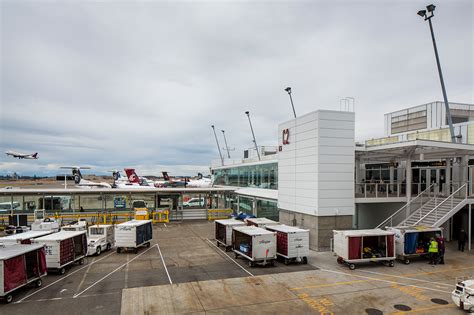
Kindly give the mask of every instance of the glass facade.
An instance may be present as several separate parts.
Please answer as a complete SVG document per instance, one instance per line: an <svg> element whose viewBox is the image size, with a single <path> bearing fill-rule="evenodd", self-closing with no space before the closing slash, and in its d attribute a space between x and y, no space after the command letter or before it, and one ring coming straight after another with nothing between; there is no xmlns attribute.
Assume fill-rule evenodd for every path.
<svg viewBox="0 0 474 315"><path fill-rule="evenodd" d="M254 165L245 165L214 170L214 185L221 185L241 187L248 187L268 189L278 189L278 166L277 162L271 162L273 163Z"/></svg>
<svg viewBox="0 0 474 315"><path fill-rule="evenodd" d="M264 217L275 221L279 221L279 213L278 209L277 204L276 202L261 200L257 200L257 217Z"/></svg>

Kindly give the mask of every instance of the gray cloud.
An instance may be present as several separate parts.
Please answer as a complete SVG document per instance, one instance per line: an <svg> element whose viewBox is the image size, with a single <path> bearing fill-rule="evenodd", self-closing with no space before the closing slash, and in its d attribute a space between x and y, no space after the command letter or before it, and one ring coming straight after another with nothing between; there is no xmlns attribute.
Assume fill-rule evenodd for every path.
<svg viewBox="0 0 474 315"><path fill-rule="evenodd" d="M54 167L64 164L88 164L99 172L131 165L154 174L165 169L177 173L207 170L211 160L218 157L210 124L216 124L217 130L225 129L230 146L237 148L232 157L241 157L243 149L253 146L244 110L250 110L259 144L276 145L278 123L291 118L292 112L284 87L292 86L297 114L302 114L317 109L339 109L339 99L348 95L356 98L356 138L360 140L383 136L383 114L397 109L442 99L428 26L415 13L426 5L425 1L327 1L299 2L164 2L158 1L126 2L108 1L103 2L1 1L1 73L0 150L40 151L40 161L18 162L4 156L0 157L0 173L14 171L56 174ZM436 16L433 20L450 100L473 103L473 2L468 0L448 1L437 1Z"/></svg>

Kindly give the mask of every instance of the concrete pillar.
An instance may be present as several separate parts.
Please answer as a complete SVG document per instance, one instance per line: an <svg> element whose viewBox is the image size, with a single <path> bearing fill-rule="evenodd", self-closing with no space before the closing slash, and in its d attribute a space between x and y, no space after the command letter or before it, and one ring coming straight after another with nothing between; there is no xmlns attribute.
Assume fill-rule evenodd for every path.
<svg viewBox="0 0 474 315"><path fill-rule="evenodd" d="M447 159L446 160L446 182L445 186L444 193L446 196L450 195L451 177L451 159L449 158Z"/></svg>
<svg viewBox="0 0 474 315"><path fill-rule="evenodd" d="M392 192L394 191L394 176L395 170L394 166L390 166L389 169L389 182L390 186L389 187L389 191Z"/></svg>
<svg viewBox="0 0 474 315"><path fill-rule="evenodd" d="M471 249L471 245L472 239L471 241L472 235L472 204L469 204L468 215L468 248L469 252Z"/></svg>
<svg viewBox="0 0 474 315"><path fill-rule="evenodd" d="M412 188L412 175L411 158L407 158L406 165L406 192L407 202L411 200Z"/></svg>
<svg viewBox="0 0 474 315"><path fill-rule="evenodd" d="M362 192L361 186L360 169L360 159L356 159L355 162L355 174L356 192L358 193Z"/></svg>
<svg viewBox="0 0 474 315"><path fill-rule="evenodd" d="M466 155L462 157L462 163L460 171L462 172L462 177L461 175L462 181L462 185L468 181L468 165L469 157L470 156Z"/></svg>

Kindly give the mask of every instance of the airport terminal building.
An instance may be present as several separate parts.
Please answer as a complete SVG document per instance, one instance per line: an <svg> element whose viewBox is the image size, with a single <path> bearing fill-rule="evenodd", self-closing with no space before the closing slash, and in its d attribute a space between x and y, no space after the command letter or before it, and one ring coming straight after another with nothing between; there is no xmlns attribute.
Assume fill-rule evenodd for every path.
<svg viewBox="0 0 474 315"><path fill-rule="evenodd" d="M464 228L471 237L473 220L471 211L474 158L474 105L451 103L450 107L457 143L452 143L443 102L433 102L386 114L384 118L385 137L367 140L363 143L355 143L355 117L354 112L318 110L282 123L278 127L278 145L274 147L260 147L258 157L255 150L247 149L243 159L233 160L228 159L212 161L212 169L215 187L233 187L235 191L234 211L272 218L289 225L295 225L310 229L310 247L317 250L328 250L331 245L332 229L357 229L414 224L443 227L447 239L456 239L460 229Z"/></svg>

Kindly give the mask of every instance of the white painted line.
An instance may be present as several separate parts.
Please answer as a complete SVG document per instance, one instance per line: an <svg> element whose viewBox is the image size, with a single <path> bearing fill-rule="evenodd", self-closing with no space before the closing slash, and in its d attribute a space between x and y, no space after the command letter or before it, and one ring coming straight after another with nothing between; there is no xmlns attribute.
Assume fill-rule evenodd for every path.
<svg viewBox="0 0 474 315"><path fill-rule="evenodd" d="M434 289L426 287L409 284L395 281L386 280L369 277L358 275L353 273L349 273L332 270L326 269L320 269L322 268L318 269L322 271L328 272L345 275L350 276L367 279L375 281L390 283L390 284L395 283L400 285L414 287L427 290L451 294L451 291L447 291Z"/></svg>
<svg viewBox="0 0 474 315"><path fill-rule="evenodd" d="M99 259L94 261L89 264L82 267L70 273L69 273L63 277L39 289L24 297L15 303L20 303L26 299L42 291L51 286L80 271L85 268L86 268L90 267L88 266L94 264L108 257L113 254L115 254L115 252L113 252Z"/></svg>
<svg viewBox="0 0 474 315"><path fill-rule="evenodd" d="M399 278L416 281L428 283L436 284L449 287L451 288L454 286L449 284L438 282L433 281L429 280L426 280L414 278L402 276L392 275L392 274L376 272L372 271L362 270L356 270L359 272L364 272L379 275L390 277L394 277Z"/></svg>
<svg viewBox="0 0 474 315"><path fill-rule="evenodd" d="M156 243L156 245L158 249L161 259L167 275L169 280L170 284L174 284L173 283L170 276L166 265L162 254L158 243Z"/></svg>
<svg viewBox="0 0 474 315"><path fill-rule="evenodd" d="M82 291L74 295L73 298L76 298L103 280L122 268L136 259L140 257L146 253L150 250L157 245L154 245L149 248L145 250L145 251L134 257L134 258L118 267L114 270L95 282L88 287Z"/></svg>
<svg viewBox="0 0 474 315"><path fill-rule="evenodd" d="M207 240L208 242L215 247L224 254L232 261L243 270L248 274L251 276L255 276L254 275L244 268L237 262L232 258L224 251L222 250L216 245L208 239Z"/></svg>
<svg viewBox="0 0 474 315"><path fill-rule="evenodd" d="M75 291L78 291L82 286L87 276L88 272L89 272L93 262L95 261L95 256L90 264L88 264L88 267L85 273L84 273L80 283L79 284Z"/></svg>
<svg viewBox="0 0 474 315"><path fill-rule="evenodd" d="M128 287L128 275L129 269L129 265L128 263L125 270L124 285L124 289L127 289ZM129 260L129 253L127 253L127 263Z"/></svg>

